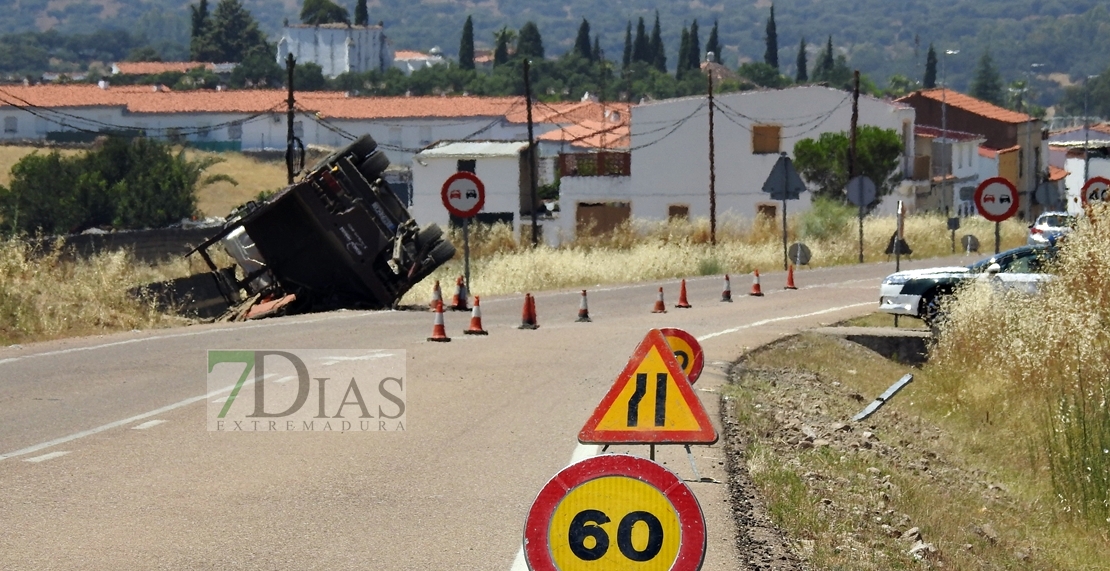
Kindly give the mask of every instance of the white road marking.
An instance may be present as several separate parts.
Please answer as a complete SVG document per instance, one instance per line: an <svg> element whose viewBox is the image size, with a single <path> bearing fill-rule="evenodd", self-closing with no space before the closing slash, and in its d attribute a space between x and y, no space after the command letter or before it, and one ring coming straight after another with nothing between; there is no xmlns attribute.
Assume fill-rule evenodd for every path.
<svg viewBox="0 0 1110 571"><path fill-rule="evenodd" d="M131 339L95 345L43 352L0 359L0 365L34 358L47 357L83 352L147 342L156 340L192 337L218 333L235 332L245 330L296 325L315 323L335 319L345 319L377 315L391 314L390 310L380 312L358 312L346 313L342 312L332 313L316 319L307 319L273 320L268 323L262 323L247 325L236 324L232 326L180 333L153 336L136 339Z"/></svg>
<svg viewBox="0 0 1110 571"><path fill-rule="evenodd" d="M166 422L165 420L161 419L154 419L156 420L151 420L132 427L133 430L145 430L157 426Z"/></svg>
<svg viewBox="0 0 1110 571"><path fill-rule="evenodd" d="M23 461L28 462L37 463L49 460L63 456L70 453L67 451L56 451L43 455L26 459Z"/></svg>
<svg viewBox="0 0 1110 571"><path fill-rule="evenodd" d="M843 310L871 305L875 305L875 302L863 302L841 306L804 314L771 318L704 335L697 337L697 341L704 341L709 339L768 324L797 319L816 316L835 312Z"/></svg>
<svg viewBox="0 0 1110 571"><path fill-rule="evenodd" d="M48 448L100 433L109 430L120 427L155 416L201 401L208 399L232 390L234 385L229 386L204 394L186 399L157 409L120 420L37 444L15 451L0 455L0 461L15 457L33 453ZM254 383L252 378L245 383Z"/></svg>

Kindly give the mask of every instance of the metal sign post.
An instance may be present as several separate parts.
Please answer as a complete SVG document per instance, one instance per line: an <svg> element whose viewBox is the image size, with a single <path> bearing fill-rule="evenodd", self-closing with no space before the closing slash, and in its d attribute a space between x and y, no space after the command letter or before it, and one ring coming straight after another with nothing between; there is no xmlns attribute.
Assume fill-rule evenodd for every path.
<svg viewBox="0 0 1110 571"><path fill-rule="evenodd" d="M865 211L865 207L871 204L875 199L877 195L877 190L875 184L869 177L863 176L857 176L849 180L847 188L847 196L850 203L859 206L859 216L858 220L859 230L859 263L863 263L864 259L864 234L863 227Z"/></svg>
<svg viewBox="0 0 1110 571"><path fill-rule="evenodd" d="M782 200L783 224L783 249L784 271L788 270L789 261L787 237L786 201L800 199L800 193L806 190L805 184L797 172L787 154L780 152L780 157L772 169L762 188L764 192L769 193L772 200Z"/></svg>
<svg viewBox="0 0 1110 571"><path fill-rule="evenodd" d="M470 279L469 246L469 219L477 214L484 206L485 193L484 184L477 176L469 172L457 172L448 178L444 183L441 189L441 199L449 213L463 220L464 256L464 282L468 292L471 287Z"/></svg>

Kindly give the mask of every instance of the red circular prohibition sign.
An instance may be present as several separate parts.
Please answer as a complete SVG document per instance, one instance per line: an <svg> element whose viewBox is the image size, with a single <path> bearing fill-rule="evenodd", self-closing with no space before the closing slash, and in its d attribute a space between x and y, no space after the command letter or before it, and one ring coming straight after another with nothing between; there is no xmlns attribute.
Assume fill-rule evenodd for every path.
<svg viewBox="0 0 1110 571"><path fill-rule="evenodd" d="M551 521L561 501L577 487L596 479L614 476L622 476L636 479L659 490L673 506L678 517L681 530L680 546L670 571L695 571L701 567L706 549L707 537L704 518L699 504L691 489L675 474L662 466L647 459L621 454L606 454L592 457L564 468L543 487L529 510L524 531L524 549L527 563L532 571L558 571L550 549L549 540Z"/></svg>
<svg viewBox="0 0 1110 571"><path fill-rule="evenodd" d="M981 182L974 193L973 200L981 216L990 221L1001 222L1013 216L1018 210L1019 195L1015 186L1008 180L1002 177L993 177ZM993 194L986 196L985 191L989 188L997 185L1003 187L1009 194L1003 196L1009 201L1009 205L1003 212L991 212L984 208L985 201L995 201L997 197ZM997 200L1003 200L999 196Z"/></svg>
<svg viewBox="0 0 1110 571"><path fill-rule="evenodd" d="M461 218L469 218L474 216L484 207L485 195L485 188L483 182L473 173L463 171L452 174L441 187L441 200L450 213ZM463 196L461 191L453 188L458 181L465 181L464 185L473 185L474 196ZM467 206L461 206L454 200L459 200Z"/></svg>

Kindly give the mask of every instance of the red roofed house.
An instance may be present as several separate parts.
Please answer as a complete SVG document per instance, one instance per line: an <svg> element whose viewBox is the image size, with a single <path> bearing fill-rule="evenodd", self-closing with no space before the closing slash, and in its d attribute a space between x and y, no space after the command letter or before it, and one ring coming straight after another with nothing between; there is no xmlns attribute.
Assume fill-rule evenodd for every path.
<svg viewBox="0 0 1110 571"><path fill-rule="evenodd" d="M1019 217L1031 218L1042 209L1041 205L1033 205L1033 193L1036 187L1047 175L1047 164L1043 159L1042 122L1027 114L1009 110L952 90L938 88L917 91L897 100L914 108L916 112L915 125L940 129L943 135L935 142L946 143L943 131L960 131L985 137L984 147L1000 152L998 175L1015 184L1019 192ZM931 192L939 195L936 201L939 210L951 211L957 208L960 202L959 189L949 185L947 175L952 174L950 169L947 173L936 173L943 176L939 185L933 183Z"/></svg>

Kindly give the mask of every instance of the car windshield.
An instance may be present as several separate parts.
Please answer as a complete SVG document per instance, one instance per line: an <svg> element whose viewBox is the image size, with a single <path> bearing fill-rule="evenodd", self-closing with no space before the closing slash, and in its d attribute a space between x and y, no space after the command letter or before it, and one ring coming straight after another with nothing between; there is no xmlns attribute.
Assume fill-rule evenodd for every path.
<svg viewBox="0 0 1110 571"><path fill-rule="evenodd" d="M1012 273L1040 273L1046 271L1048 265L1054 258L1057 252L1056 248L1034 247L1021 247L1000 253L994 256L976 262L968 266L969 270L974 273L984 273L992 263L998 263L1001 272Z"/></svg>
<svg viewBox="0 0 1110 571"><path fill-rule="evenodd" d="M1071 227L1074 221L1073 217L1065 215L1044 215L1040 220L1038 225L1052 227Z"/></svg>

